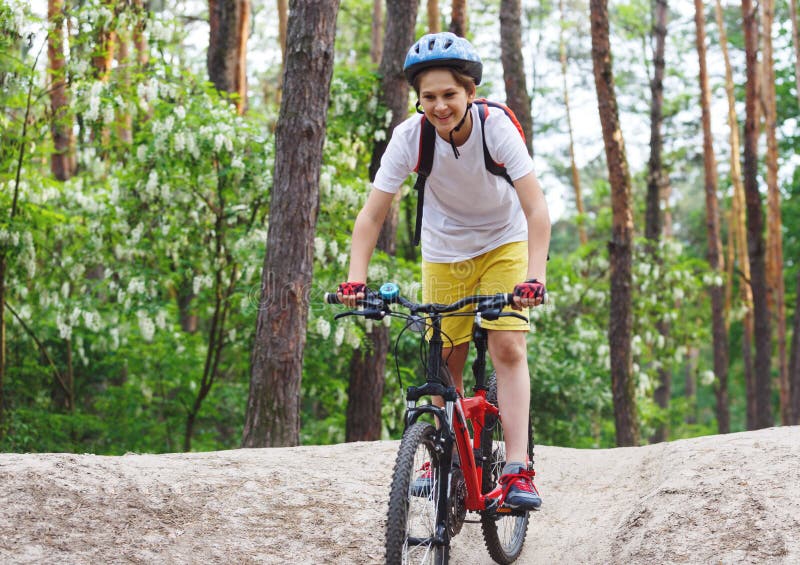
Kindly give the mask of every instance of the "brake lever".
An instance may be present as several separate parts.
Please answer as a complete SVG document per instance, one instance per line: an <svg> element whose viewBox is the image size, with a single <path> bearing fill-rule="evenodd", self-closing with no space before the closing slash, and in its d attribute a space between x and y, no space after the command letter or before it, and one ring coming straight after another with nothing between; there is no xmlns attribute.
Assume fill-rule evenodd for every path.
<svg viewBox="0 0 800 565"><path fill-rule="evenodd" d="M503 312L498 315L498 317L514 317L519 319L527 323L529 323L529 319L526 317L518 313L514 312Z"/></svg>
<svg viewBox="0 0 800 565"><path fill-rule="evenodd" d="M382 320L386 316L388 312L382 310L370 309L366 309L362 310L353 310L337 314L334 317L334 321L344 317L349 316L362 316L367 319Z"/></svg>

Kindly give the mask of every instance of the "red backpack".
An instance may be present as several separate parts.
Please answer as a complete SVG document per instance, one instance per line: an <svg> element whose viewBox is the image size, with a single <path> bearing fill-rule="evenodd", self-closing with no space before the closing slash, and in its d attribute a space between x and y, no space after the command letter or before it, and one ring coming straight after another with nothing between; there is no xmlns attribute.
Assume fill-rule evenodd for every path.
<svg viewBox="0 0 800 565"><path fill-rule="evenodd" d="M418 195L415 231L413 244L418 246L420 241L424 198L424 186L432 168L435 145L436 128L423 115L420 133L420 147L418 163L415 169L417 177L414 187ZM485 132L485 122L490 112L490 108L496 108L502 111L512 120L524 142L525 138L523 130L512 110L502 103L495 102L482 98L473 101L477 108L480 120L483 147L484 161L487 170L492 174L503 177L513 188L513 183L503 164L493 160L486 145Z"/></svg>

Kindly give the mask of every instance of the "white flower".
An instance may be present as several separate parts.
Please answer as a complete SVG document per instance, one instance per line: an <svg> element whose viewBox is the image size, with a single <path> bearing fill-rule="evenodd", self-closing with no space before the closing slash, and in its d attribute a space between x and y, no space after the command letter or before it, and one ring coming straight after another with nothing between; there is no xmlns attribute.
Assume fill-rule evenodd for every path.
<svg viewBox="0 0 800 565"><path fill-rule="evenodd" d="M112 104L107 104L103 106L103 122L107 124L112 124L115 120L115 110Z"/></svg>
<svg viewBox="0 0 800 565"><path fill-rule="evenodd" d="M143 226L140 222L130 233L130 244L134 244L138 243L141 239L143 231Z"/></svg>
<svg viewBox="0 0 800 565"><path fill-rule="evenodd" d="M322 338L327 340L330 335L331 331L331 327L329 321L324 318L318 318L316 322L316 331Z"/></svg>
<svg viewBox="0 0 800 565"><path fill-rule="evenodd" d="M345 337L347 344L351 346L354 349L359 349L361 345L361 340L358 332L354 330L356 329L350 328L346 333Z"/></svg>
<svg viewBox="0 0 800 565"><path fill-rule="evenodd" d="M137 313L138 322L140 331L144 340L148 342L152 341L155 331L155 326L153 322L149 317L146 312L142 310L138 310Z"/></svg>
<svg viewBox="0 0 800 565"><path fill-rule="evenodd" d="M147 183L145 189L146 193L151 196L155 196L157 194L159 178L158 180L158 174L156 170L151 170L149 174Z"/></svg>
<svg viewBox="0 0 800 565"><path fill-rule="evenodd" d="M157 328L162 330L166 328L166 310L161 309L157 312L155 320L155 324Z"/></svg>
<svg viewBox="0 0 800 565"><path fill-rule="evenodd" d="M89 93L89 107L84 116L88 121L94 121L98 119L101 105L101 95L103 88L103 83L98 81L93 83Z"/></svg>
<svg viewBox="0 0 800 565"><path fill-rule="evenodd" d="M127 294L133 295L145 293L145 284L143 279L137 277L132 279L129 283L127 289L127 293L120 291L118 298L122 298Z"/></svg>
<svg viewBox="0 0 800 565"><path fill-rule="evenodd" d="M97 332L101 329L101 322L99 314L96 312L83 311L84 324L89 330Z"/></svg>
<svg viewBox="0 0 800 565"><path fill-rule="evenodd" d="M158 98L159 90L159 84L157 78L152 78L147 84L145 88L145 95L148 100L153 101Z"/></svg>
<svg viewBox="0 0 800 565"><path fill-rule="evenodd" d="M195 295L199 294L200 291L204 288L210 288L213 282L210 275L199 275L194 277L193 282L193 290Z"/></svg>
<svg viewBox="0 0 800 565"><path fill-rule="evenodd" d="M320 174L320 184L319 182L320 191L323 195L328 193L331 188L331 175L329 171L325 170Z"/></svg>
<svg viewBox="0 0 800 565"><path fill-rule="evenodd" d="M334 343L336 347L340 346L343 342L345 333L344 325L338 325L334 334Z"/></svg>
<svg viewBox="0 0 800 565"><path fill-rule="evenodd" d="M175 134L173 140L174 148L176 152L181 152L185 149L186 145L186 134L183 132L179 132Z"/></svg>
<svg viewBox="0 0 800 565"><path fill-rule="evenodd" d="M705 386L710 386L715 380L715 376L714 372L710 370L707 370L702 372L700 376L701 382Z"/></svg>
<svg viewBox="0 0 800 565"><path fill-rule="evenodd" d="M74 62L73 65L74 72L76 76L81 76L85 75L89 67L89 62L84 58L73 59Z"/></svg>
<svg viewBox="0 0 800 565"><path fill-rule="evenodd" d="M59 336L63 339L69 339L71 336L72 328L69 324L68 320L63 317L62 313L58 313L56 319L56 324L58 328L59 332Z"/></svg>
<svg viewBox="0 0 800 565"><path fill-rule="evenodd" d="M111 339L111 349L114 350L118 349L120 344L119 333L119 329L115 327L109 330L109 335Z"/></svg>
<svg viewBox="0 0 800 565"><path fill-rule="evenodd" d="M323 262L325 257L325 252L326 244L324 239L320 237L315 237L314 241L315 257L319 262Z"/></svg>

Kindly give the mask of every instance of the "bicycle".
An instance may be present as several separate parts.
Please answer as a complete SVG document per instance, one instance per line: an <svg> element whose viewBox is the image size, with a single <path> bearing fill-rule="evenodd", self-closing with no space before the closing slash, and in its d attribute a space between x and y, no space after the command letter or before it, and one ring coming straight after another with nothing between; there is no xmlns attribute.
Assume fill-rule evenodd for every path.
<svg viewBox="0 0 800 565"><path fill-rule="evenodd" d="M529 512L511 509L503 505L508 488L498 484L505 462L505 448L501 415L498 408L496 376L486 379L487 332L482 326L482 320L494 320L504 315L529 320L516 312L502 312L503 308L512 303L513 294L479 295L468 296L451 304L416 304L401 296L397 285L387 282L376 292L368 290L366 297L357 303L362 309L336 314L335 319L352 315L379 320L387 316L406 319L404 331L410 328L429 336L427 357L424 361L426 382L422 385L407 387L404 430L395 464L390 492L385 546L387 564L425 563L448 564L451 539L458 534L465 522L480 522L486 546L493 560L505 564L515 562L522 550L529 522ZM472 397L461 396L451 382L442 354L444 342L441 327L442 318L448 315L474 315L473 338L477 351L472 370L475 381ZM527 447L527 474L533 478L533 438L529 419ZM424 396L441 397L444 406L418 403ZM339 304L336 294L328 293L325 298L326 303ZM467 520L467 512L479 513L479 520ZM409 314L392 310L396 304L408 309ZM453 446L458 452L458 463L453 465ZM473 311L456 312L469 305L476 305ZM420 420L425 415L434 421Z"/></svg>

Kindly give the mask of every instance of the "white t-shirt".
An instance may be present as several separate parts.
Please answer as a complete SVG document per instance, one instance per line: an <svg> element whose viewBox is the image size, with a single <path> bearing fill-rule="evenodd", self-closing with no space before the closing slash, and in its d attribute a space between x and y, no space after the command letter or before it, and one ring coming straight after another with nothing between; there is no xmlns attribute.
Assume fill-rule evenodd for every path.
<svg viewBox="0 0 800 565"><path fill-rule="evenodd" d="M460 155L457 160L448 141L437 135L432 169L425 186L424 207L421 240L423 259L429 262L448 263L470 259L508 243L527 240L527 224L516 191L503 177L489 173L484 163L481 127L477 106L473 104L471 111L473 127L470 136L464 144L458 147ZM398 125L394 130L373 183L375 189L394 194L416 167L419 157L422 116L415 115ZM487 107L488 113L485 123L486 145L495 162L504 164L511 179L515 181L533 171L533 162L515 125L502 109Z"/></svg>

